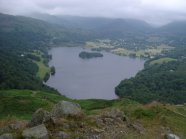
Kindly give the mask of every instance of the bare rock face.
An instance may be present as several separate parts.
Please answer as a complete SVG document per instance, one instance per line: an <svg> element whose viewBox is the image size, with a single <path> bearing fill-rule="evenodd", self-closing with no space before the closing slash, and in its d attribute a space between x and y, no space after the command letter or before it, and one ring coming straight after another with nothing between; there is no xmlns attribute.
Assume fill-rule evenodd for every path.
<svg viewBox="0 0 186 139"><path fill-rule="evenodd" d="M76 115L81 113L81 108L79 104L66 101L60 101L59 103L55 105L51 112L52 117L61 117L69 115Z"/></svg>
<svg viewBox="0 0 186 139"><path fill-rule="evenodd" d="M31 120L29 124L29 126L36 126L44 123L50 120L50 113L49 112L44 110L41 108L37 110L33 115Z"/></svg>
<svg viewBox="0 0 186 139"><path fill-rule="evenodd" d="M2 135L1 134L0 139L14 139L12 134L11 133L7 133Z"/></svg>
<svg viewBox="0 0 186 139"><path fill-rule="evenodd" d="M37 139L49 139L48 131L47 130L44 124L42 124L31 128L25 129L22 133L22 137L25 139L34 139L32 138Z"/></svg>

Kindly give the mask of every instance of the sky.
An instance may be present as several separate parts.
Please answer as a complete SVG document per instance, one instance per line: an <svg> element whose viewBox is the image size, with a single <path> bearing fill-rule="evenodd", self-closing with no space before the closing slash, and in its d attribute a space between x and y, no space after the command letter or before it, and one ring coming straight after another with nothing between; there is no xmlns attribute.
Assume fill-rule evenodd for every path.
<svg viewBox="0 0 186 139"><path fill-rule="evenodd" d="M161 25L172 21L179 20L186 20L186 0L0 0L0 12L3 13L15 15L29 15L33 13L42 13L54 15L70 15L90 17L100 17L121 18L132 18L137 19L144 20L155 25Z"/></svg>

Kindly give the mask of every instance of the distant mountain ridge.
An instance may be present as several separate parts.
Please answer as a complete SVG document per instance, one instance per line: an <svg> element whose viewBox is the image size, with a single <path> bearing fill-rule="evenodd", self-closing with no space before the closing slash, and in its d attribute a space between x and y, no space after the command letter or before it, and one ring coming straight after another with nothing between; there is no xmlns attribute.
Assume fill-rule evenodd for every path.
<svg viewBox="0 0 186 139"><path fill-rule="evenodd" d="M144 21L135 19L119 19L95 17L88 17L68 16L55 16L44 14L34 14L36 15L32 15L32 17L43 20L47 22L55 24L60 25L69 29L75 28L88 33L89 36L90 34L90 38L110 38L112 39L123 38L127 36L134 36L139 35L137 36L157 35L161 37L171 38L176 38L177 41L177 35L185 35L186 33L186 21L178 21L172 22L160 27L154 27Z"/></svg>

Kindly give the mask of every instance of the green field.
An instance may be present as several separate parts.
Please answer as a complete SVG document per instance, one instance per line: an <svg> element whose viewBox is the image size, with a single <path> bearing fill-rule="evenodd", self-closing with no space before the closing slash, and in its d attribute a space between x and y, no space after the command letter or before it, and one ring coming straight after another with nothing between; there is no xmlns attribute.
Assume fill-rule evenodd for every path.
<svg viewBox="0 0 186 139"><path fill-rule="evenodd" d="M159 64L165 63L173 61L175 61L177 60L172 58L166 57L162 58L159 59L155 60L154 60L150 62L150 65Z"/></svg>
<svg viewBox="0 0 186 139"><path fill-rule="evenodd" d="M38 61L34 61L32 62L36 63L39 69L37 75L40 79L44 79L44 78L46 74L46 73L50 73L50 67L48 67L48 66L44 64L44 57L43 59L42 54L40 51L32 53L33 55L37 56L42 60Z"/></svg>
<svg viewBox="0 0 186 139"><path fill-rule="evenodd" d="M34 63L36 63L38 65L39 69L38 74L37 72L37 76L41 79L45 79L44 78L47 72L48 74L50 72L50 68L47 66L42 62L44 60L41 61L37 62L39 61L34 61Z"/></svg>

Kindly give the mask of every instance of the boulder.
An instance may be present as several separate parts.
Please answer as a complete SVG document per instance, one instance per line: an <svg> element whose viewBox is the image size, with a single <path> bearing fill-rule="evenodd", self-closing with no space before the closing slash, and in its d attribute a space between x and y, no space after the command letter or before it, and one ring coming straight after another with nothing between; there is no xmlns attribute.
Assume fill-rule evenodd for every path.
<svg viewBox="0 0 186 139"><path fill-rule="evenodd" d="M1 134L0 139L13 139L13 135L11 133L7 133L2 135Z"/></svg>
<svg viewBox="0 0 186 139"><path fill-rule="evenodd" d="M23 138L28 139L34 139L32 138L37 139L49 139L48 131L47 130L44 124L42 124L31 128L25 129L22 133Z"/></svg>
<svg viewBox="0 0 186 139"><path fill-rule="evenodd" d="M45 123L50 120L50 113L49 112L44 110L41 108L37 110L33 115L31 120L29 124L29 126L35 126Z"/></svg>
<svg viewBox="0 0 186 139"><path fill-rule="evenodd" d="M60 101L59 103L55 105L51 112L51 115L54 117L61 117L71 115L77 115L81 113L81 108L79 104L66 101Z"/></svg>
<svg viewBox="0 0 186 139"><path fill-rule="evenodd" d="M167 133L169 134L166 134L166 139L179 139L181 138L176 135L171 133Z"/></svg>

